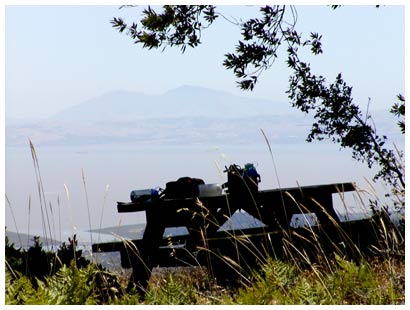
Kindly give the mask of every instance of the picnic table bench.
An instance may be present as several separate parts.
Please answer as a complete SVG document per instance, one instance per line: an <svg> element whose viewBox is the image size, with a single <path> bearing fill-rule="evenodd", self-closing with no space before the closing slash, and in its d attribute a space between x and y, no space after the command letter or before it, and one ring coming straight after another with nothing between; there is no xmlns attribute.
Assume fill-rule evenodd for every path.
<svg viewBox="0 0 410 310"><path fill-rule="evenodd" d="M142 294L148 283L153 268L157 266L186 266L207 265L211 260L215 269L227 270L226 266L221 265L220 257L231 255L235 258L252 260L255 265L259 253L271 250L275 256L282 250L281 241L283 232L291 229L290 224L292 217L299 214L315 214L319 226L324 225L333 225L341 223L333 207L333 194L356 190L354 183L339 183L333 184L262 190L252 195L238 195L231 193L210 197L197 197L174 199L159 198L138 202L118 202L117 209L119 213L138 212L146 212L146 226L142 239L93 244L92 249L94 253L120 251L122 267L133 269L129 284L129 290L135 284ZM258 227L251 227L239 230L235 229L221 230L222 225L238 210L243 210L264 224ZM188 235L164 237L165 228L185 226L188 230ZM246 244L240 241L244 239L248 240ZM215 254L210 259L210 252ZM252 243L251 247L248 242Z"/></svg>

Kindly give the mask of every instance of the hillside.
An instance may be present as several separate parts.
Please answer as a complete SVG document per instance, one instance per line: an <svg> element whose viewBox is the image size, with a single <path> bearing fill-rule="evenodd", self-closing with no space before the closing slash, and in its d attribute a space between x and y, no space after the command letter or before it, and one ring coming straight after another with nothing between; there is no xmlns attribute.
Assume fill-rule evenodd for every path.
<svg viewBox="0 0 410 310"><path fill-rule="evenodd" d="M147 95L140 93L121 91L111 92L84 102L62 111L51 117L40 122L10 124L6 125L6 146L26 145L28 136L38 146L42 145L59 146L109 144L115 143L148 144L162 145L166 144L225 143L247 143L256 139L262 140L259 129L272 130L277 138L287 142L300 134L301 126L306 120L303 114L290 108L284 103L235 96L226 92L191 86L184 86L157 96Z"/></svg>
<svg viewBox="0 0 410 310"><path fill-rule="evenodd" d="M247 98L233 95L227 92L192 86L183 86L159 95L148 95L141 93L125 91L116 91L104 94L63 110L51 117L41 121L26 123L6 123L6 146L17 146L26 145L28 137L38 146L76 146L110 144L156 145L203 144L242 144L257 141L263 142L260 129L271 134L269 138L272 143L285 144L303 143L313 122L313 117L290 107L289 104L254 98ZM374 111L373 115L378 129L387 134L396 144L403 140L396 127L396 120L385 111Z"/></svg>
<svg viewBox="0 0 410 310"><path fill-rule="evenodd" d="M8 239L10 245L12 245L13 244L15 248L28 248L34 245L34 235L30 235L22 233L17 233L12 231L6 230L5 235ZM51 245L51 243L49 240L46 245L45 243L47 242L43 239L45 238L40 237L40 241L44 246ZM59 246L63 243L62 242L55 240L53 240L53 245L55 246Z"/></svg>
<svg viewBox="0 0 410 310"><path fill-rule="evenodd" d="M245 98L236 96L229 93L200 87L186 86L181 87L171 90L161 95L148 95L141 93L125 91L114 91L86 101L58 113L49 119L49 121L64 121L68 122L85 120L90 121L117 121L136 120L150 118L166 118L195 117L199 116L204 117L232 118L253 116L258 115L273 115L282 114L290 108L285 104L266 100Z"/></svg>

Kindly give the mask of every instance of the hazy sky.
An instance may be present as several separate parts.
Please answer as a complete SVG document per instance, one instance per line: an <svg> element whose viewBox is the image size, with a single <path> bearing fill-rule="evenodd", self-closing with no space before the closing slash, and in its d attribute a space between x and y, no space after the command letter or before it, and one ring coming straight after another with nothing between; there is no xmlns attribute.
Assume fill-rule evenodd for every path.
<svg viewBox="0 0 410 310"><path fill-rule="evenodd" d="M243 93L236 87L233 74L222 67L223 55L234 50L240 32L236 26L221 18L209 29L203 32L203 45L182 55L178 49L168 49L164 52L143 50L140 46L134 45L129 37L117 32L111 27L110 20L114 17L124 17L126 21L137 20L141 9L135 8L118 10L118 6L5 6L5 84L6 118L36 118L47 117L65 108L110 91L122 89L153 94L160 94L170 89L186 84L224 90L234 93ZM297 29L307 36L312 31L322 34L324 55L314 57L308 54L306 59L313 64L314 71L323 75L331 81L341 71L346 81L353 86L355 99L364 105L371 96L374 109L390 106L398 93L404 93L404 6L388 6L377 9L373 6L346 6L336 10L323 6L297 7L298 17ZM288 100L286 94L289 72L283 59L279 59L269 71L264 73L254 92L242 94L282 101ZM227 6L218 8L226 17L243 18L255 15L256 7Z"/></svg>

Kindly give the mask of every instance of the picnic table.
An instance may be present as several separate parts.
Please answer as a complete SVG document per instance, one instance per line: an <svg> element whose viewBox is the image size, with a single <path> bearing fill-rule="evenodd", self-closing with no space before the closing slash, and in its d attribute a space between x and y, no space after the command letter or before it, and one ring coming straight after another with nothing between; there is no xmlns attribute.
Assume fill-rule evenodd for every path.
<svg viewBox="0 0 410 310"><path fill-rule="evenodd" d="M258 257L261 253L277 255L283 248L281 243L284 232L291 230L290 223L293 216L298 215L314 214L317 220L317 226L333 226L341 223L333 207L333 194L346 192L355 190L355 183L338 183L331 184L264 190L251 194L226 193L211 197L194 197L173 199L161 198L154 198L139 202L118 202L117 209L119 213L145 212L146 216L146 225L142 239L93 244L92 249L94 253L120 251L122 267L133 269L128 288L131 289L135 284L142 295L147 286L153 267L208 265L212 264L214 270L227 271L227 266L222 263L220 258L225 256L240 260L247 259L247 265L258 264ZM242 210L262 222L265 225L237 230L221 230L222 225L238 210ZM176 236L164 236L165 229L169 227L182 227L187 227L188 234ZM246 244L241 242L246 238Z"/></svg>

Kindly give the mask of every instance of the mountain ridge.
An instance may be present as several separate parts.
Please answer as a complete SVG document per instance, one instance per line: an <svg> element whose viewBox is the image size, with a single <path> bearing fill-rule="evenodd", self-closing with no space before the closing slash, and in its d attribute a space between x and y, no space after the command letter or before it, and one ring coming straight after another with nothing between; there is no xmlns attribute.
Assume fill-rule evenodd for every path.
<svg viewBox="0 0 410 310"><path fill-rule="evenodd" d="M63 110L48 118L48 121L59 121L86 120L91 121L114 120L123 120L147 118L174 117L204 116L213 117L239 117L272 114L284 114L289 108L285 104L263 99L256 99L243 97L231 94L228 92L195 86L184 85L168 91L159 95L147 95L143 93L123 90L112 91L85 101L72 107Z"/></svg>
<svg viewBox="0 0 410 310"><path fill-rule="evenodd" d="M147 95L140 92L117 90L92 98L72 107L63 110L49 118L38 122L11 124L6 125L6 146L19 146L27 144L27 138L31 138L36 145L73 146L112 144L165 145L210 144L247 144L260 140L260 129L273 133L270 138L271 143L287 144L304 143L310 126L314 122L313 115L303 113L287 104L263 99L240 97L221 90L214 90L202 87L184 85L158 95ZM402 137L394 131L395 122L387 121L385 114L380 114L381 123L376 119L379 128L395 141L401 141Z"/></svg>

